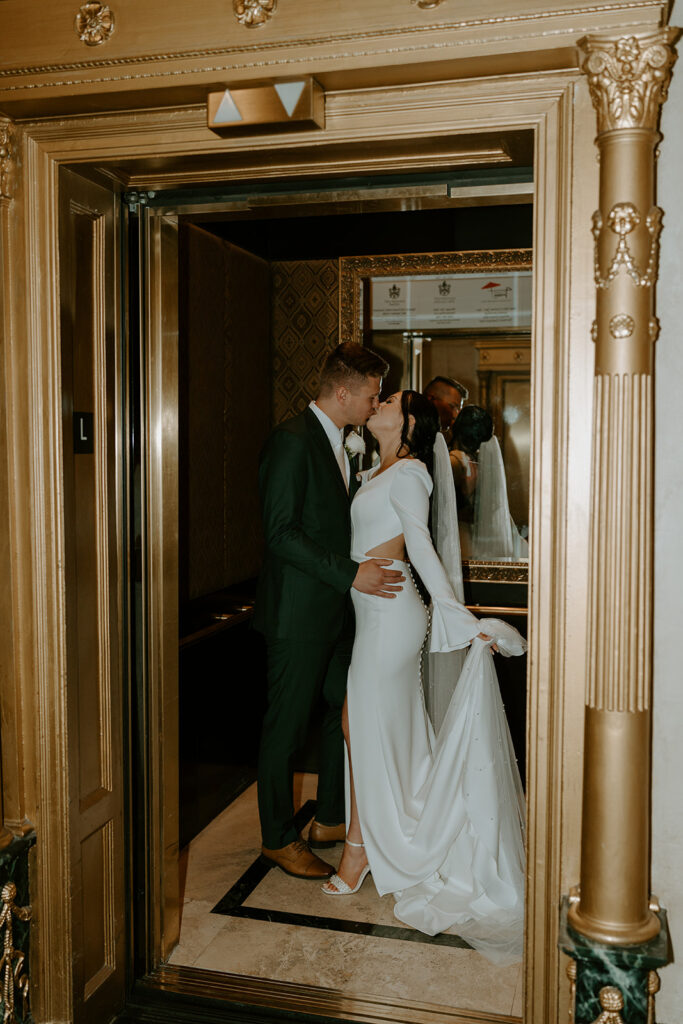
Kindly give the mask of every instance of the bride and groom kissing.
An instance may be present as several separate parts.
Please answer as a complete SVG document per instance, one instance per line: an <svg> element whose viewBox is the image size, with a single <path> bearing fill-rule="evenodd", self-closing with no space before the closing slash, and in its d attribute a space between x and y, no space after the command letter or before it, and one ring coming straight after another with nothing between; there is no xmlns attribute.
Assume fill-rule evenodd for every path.
<svg viewBox="0 0 683 1024"><path fill-rule="evenodd" d="M318 396L303 413L275 428L263 450L259 473L266 552L257 595L255 625L266 637L268 661L268 705L264 721L258 767L258 800L265 860L298 878L318 879L329 897L357 892L369 871L379 895L394 894L396 918L428 934L452 930L495 962L510 963L521 957L524 882L523 797L493 665L491 647L507 655L523 653L525 643L513 628L498 620L478 620L454 595L453 585L431 539L438 504L443 559L450 565L457 526L450 462L435 407L419 393L405 390L378 402L387 363L369 349L347 342L332 351L323 365ZM324 699L316 814L306 843L294 828L293 758L305 739L311 713L321 694ZM427 714L421 680L421 662L425 641L432 656L448 659L448 652L470 649L437 735ZM379 443L379 464L359 474L344 445L344 427L365 424ZM330 847L345 843L337 872L310 849ZM428 591L429 608L420 594Z"/></svg>

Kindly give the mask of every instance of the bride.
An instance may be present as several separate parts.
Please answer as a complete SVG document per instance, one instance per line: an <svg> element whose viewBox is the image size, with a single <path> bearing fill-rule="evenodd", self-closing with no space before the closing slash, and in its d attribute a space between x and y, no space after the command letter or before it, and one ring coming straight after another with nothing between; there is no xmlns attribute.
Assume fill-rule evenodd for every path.
<svg viewBox="0 0 683 1024"><path fill-rule="evenodd" d="M451 930L498 964L516 962L522 955L524 865L524 800L493 664L491 646L507 655L523 653L526 645L515 629L498 620L478 620L456 599L443 566L433 546L429 528L433 464L437 462L438 503L454 495L448 454L433 405L416 391L403 391L390 396L366 424L380 445L380 464L365 473L352 505L352 558L362 561L370 557L392 558L406 574L406 583L391 601L353 591L356 632L342 723L347 747L347 838L338 872L322 886L326 895L337 896L356 892L370 871L379 896L393 893L397 919L430 935ZM421 655L430 619L429 650L441 654L471 647L437 736L427 715L420 675ZM431 617L410 570L414 568L431 597ZM457 536L457 523L453 517L445 534Z"/></svg>

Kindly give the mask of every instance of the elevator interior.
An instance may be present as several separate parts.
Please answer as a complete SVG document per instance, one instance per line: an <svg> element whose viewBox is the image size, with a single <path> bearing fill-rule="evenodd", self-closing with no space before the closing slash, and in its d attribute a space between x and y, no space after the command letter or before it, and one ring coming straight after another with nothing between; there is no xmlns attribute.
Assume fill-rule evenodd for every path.
<svg viewBox="0 0 683 1024"><path fill-rule="evenodd" d="M250 625L262 550L257 493L258 453L272 426L301 411L315 394L318 366L339 337L339 257L528 248L532 242L532 195L519 202L464 206L433 182L389 183L381 191L374 181L374 191L349 182L345 190L307 191L235 202L220 212L193 213L180 217L179 247L180 601L180 841L182 847L254 780L260 727L266 699L264 642ZM523 770L525 666L509 666L513 676L501 685ZM524 589L491 585L483 594L471 583L469 599L475 603L526 606ZM309 743L301 753L297 769L315 771L315 718ZM431 362L422 370L453 374ZM406 380L389 381L387 393L406 384Z"/></svg>

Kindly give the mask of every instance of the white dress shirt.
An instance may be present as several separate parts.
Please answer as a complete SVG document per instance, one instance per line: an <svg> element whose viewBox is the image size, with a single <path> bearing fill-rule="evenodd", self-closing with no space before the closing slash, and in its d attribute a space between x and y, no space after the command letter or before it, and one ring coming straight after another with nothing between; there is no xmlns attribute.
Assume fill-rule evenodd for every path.
<svg viewBox="0 0 683 1024"><path fill-rule="evenodd" d="M335 458L340 466L340 473L343 459L344 471L344 482L348 491L348 482L350 478L350 465L348 455L344 446L344 432L343 428L339 428L323 410L314 401L310 401L309 406L316 416L323 427L333 450Z"/></svg>

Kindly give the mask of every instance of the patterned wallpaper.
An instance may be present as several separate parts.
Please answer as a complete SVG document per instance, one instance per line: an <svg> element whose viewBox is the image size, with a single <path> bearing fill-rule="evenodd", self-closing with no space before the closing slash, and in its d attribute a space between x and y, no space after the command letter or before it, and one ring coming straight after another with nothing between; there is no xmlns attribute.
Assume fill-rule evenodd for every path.
<svg viewBox="0 0 683 1024"><path fill-rule="evenodd" d="M302 411L317 392L319 370L327 352L338 344L338 261L334 259L306 261L275 261L271 263L271 310L273 385L272 412L274 425Z"/></svg>

